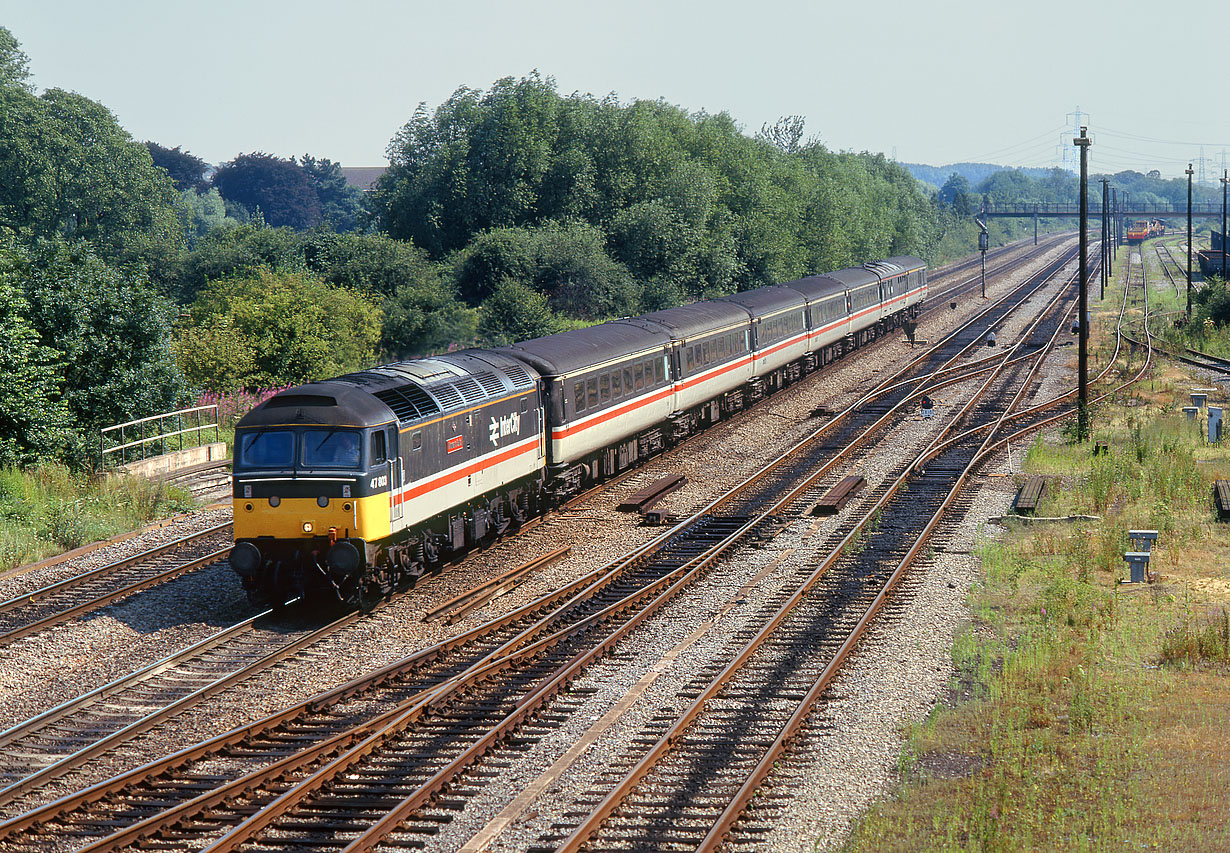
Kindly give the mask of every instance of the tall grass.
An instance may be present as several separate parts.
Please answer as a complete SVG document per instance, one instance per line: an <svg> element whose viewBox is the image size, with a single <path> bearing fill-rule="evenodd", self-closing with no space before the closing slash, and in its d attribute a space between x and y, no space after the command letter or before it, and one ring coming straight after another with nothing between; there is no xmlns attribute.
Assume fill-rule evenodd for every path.
<svg viewBox="0 0 1230 853"><path fill-rule="evenodd" d="M193 506L192 498L182 490L134 477L107 477L94 479L59 465L43 465L27 470L0 468L0 572L138 527L152 520L189 509Z"/></svg>
<svg viewBox="0 0 1230 853"><path fill-rule="evenodd" d="M1100 521L1028 527L978 548L986 579L970 595L973 612L983 629L963 631L954 641L955 684L971 700L910 727L899 766L906 780L894 798L873 808L846 843L849 850L1230 849L1230 808L1223 794L1230 761L1224 733L1230 722L1230 687L1223 678L1230 663L1230 603L1193 603L1194 589L1215 596L1230 552L1230 533L1212 520L1208 489L1226 463L1224 450L1207 446L1172 403L1181 394L1171 389L1168 410L1108 418L1099 437L1110 443L1110 453L1092 456L1089 445L1032 445L1026 456L1026 470L1054 477L1038 514L1099 515ZM1164 574L1158 586L1122 588L1128 529L1157 529L1162 534L1152 564ZM970 755L968 776L927 778L928 756Z"/></svg>

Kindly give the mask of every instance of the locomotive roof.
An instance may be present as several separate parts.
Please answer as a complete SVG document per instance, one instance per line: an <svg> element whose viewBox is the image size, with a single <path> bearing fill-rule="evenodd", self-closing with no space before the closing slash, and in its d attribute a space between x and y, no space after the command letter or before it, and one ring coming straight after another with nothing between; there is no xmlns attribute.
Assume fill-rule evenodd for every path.
<svg viewBox="0 0 1230 853"><path fill-rule="evenodd" d="M613 321L581 329L568 331L499 348L497 352L528 362L544 375L567 375L609 361L669 344L670 336L659 328L647 328L622 321Z"/></svg>
<svg viewBox="0 0 1230 853"><path fill-rule="evenodd" d="M730 302L742 306L756 318L792 308L805 308L806 301L798 290L783 285L772 285L721 297L720 301Z"/></svg>
<svg viewBox="0 0 1230 853"><path fill-rule="evenodd" d="M472 407L516 391L533 389L537 379L524 364L502 353L489 350L470 350L428 358L387 364L324 381L305 384L280 393L250 412L240 423L244 426L270 425L276 423L318 423L339 426L374 426L396 420L403 424Z"/></svg>
<svg viewBox="0 0 1230 853"><path fill-rule="evenodd" d="M713 300L660 310L641 316L620 320L615 322L642 326L646 328L666 328L674 337L687 338L705 334L735 323L746 323L750 320L748 310L742 306L721 300Z"/></svg>
<svg viewBox="0 0 1230 853"><path fill-rule="evenodd" d="M370 394L351 385L330 380L307 383L287 389L266 400L245 415L238 423L239 427L266 427L290 425L321 425L335 427L363 427L390 423L394 417L388 406Z"/></svg>

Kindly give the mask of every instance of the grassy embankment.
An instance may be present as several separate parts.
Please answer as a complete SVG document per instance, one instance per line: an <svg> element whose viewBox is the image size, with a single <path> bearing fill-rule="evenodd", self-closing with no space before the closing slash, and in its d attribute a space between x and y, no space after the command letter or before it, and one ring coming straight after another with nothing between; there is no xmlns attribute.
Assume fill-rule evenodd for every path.
<svg viewBox="0 0 1230 853"><path fill-rule="evenodd" d="M106 477L95 479L83 474L74 474L62 466L45 465L24 471L0 468L0 572L136 528L153 520L192 508L194 504L190 496L182 490L137 478Z"/></svg>
<svg viewBox="0 0 1230 853"><path fill-rule="evenodd" d="M1230 447L1209 446L1181 411L1196 380L1165 362L1125 398L1093 411L1094 437L1109 442L1110 454L1093 457L1087 445L1035 442L1027 457L1024 471L1054 477L1039 515L1100 515L1100 522L1019 527L980 546L986 576L970 595L974 623L957 637L953 653L958 673L947 704L910 730L901 759L903 782L895 796L876 807L857 826L847 846L852 850L971 850L1230 849L1230 738L1230 525L1216 523L1209 499L1213 479L1230 477ZM1126 532L1135 528L1158 529L1161 539L1151 564L1159 580L1150 586L1124 588ZM1154 310L1164 310L1180 300L1155 292ZM1099 313L1108 317L1115 304L1110 292Z"/></svg>

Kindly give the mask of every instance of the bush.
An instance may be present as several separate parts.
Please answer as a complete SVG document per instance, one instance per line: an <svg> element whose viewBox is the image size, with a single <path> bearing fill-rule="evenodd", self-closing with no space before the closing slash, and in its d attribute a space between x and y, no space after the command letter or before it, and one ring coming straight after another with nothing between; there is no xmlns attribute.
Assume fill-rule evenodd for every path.
<svg viewBox="0 0 1230 853"><path fill-rule="evenodd" d="M214 392L292 384L325 378L369 366L374 360L381 329L379 308L365 296L345 288L332 287L312 275L292 272L274 272L261 268L252 275L208 283L190 310L176 341L176 354L191 383Z"/></svg>

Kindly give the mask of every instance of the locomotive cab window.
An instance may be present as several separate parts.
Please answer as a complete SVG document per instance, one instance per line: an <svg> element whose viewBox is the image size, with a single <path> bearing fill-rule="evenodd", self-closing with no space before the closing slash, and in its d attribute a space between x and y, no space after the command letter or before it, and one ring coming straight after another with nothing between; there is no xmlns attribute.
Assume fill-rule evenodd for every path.
<svg viewBox="0 0 1230 853"><path fill-rule="evenodd" d="M411 450L416 451L420 450L422 446L422 437L421 432L415 432L412 437L411 442Z"/></svg>
<svg viewBox="0 0 1230 853"><path fill-rule="evenodd" d="M293 468L294 458L295 434L289 430L260 430L255 432L243 433L239 440L239 460L242 467L253 468Z"/></svg>
<svg viewBox="0 0 1230 853"><path fill-rule="evenodd" d="M386 436L383 430L372 433L371 437L370 452L371 464L374 465L387 461Z"/></svg>
<svg viewBox="0 0 1230 853"><path fill-rule="evenodd" d="M352 430L334 429L309 429L304 431L303 464L309 468L341 468L356 469L360 467L360 437L358 432Z"/></svg>

